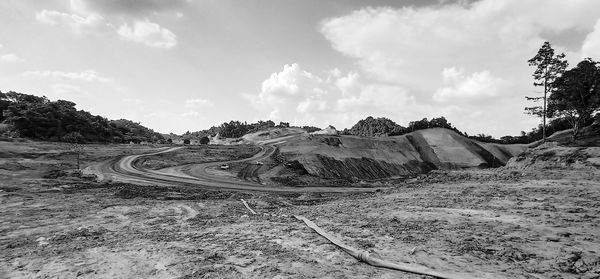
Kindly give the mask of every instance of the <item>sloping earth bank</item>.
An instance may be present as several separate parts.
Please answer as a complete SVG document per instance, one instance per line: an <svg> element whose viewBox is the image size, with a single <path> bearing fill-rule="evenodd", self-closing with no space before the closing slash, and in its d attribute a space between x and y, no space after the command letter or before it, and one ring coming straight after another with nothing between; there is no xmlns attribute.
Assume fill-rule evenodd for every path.
<svg viewBox="0 0 600 279"><path fill-rule="evenodd" d="M301 185L303 181L302 173L325 179L343 179L356 182L362 180L374 180L399 176L412 176L436 169L444 170L477 167L499 167L505 165L510 158L520 153L526 149L526 145L503 145L477 142L459 135L451 130L437 128L414 132L403 136L382 138L370 138L350 136L338 136L316 135L298 137L280 145L280 151L274 159L282 163L265 176L277 181L285 181L286 177L291 182L295 181Z"/></svg>
<svg viewBox="0 0 600 279"><path fill-rule="evenodd" d="M550 171L563 169L574 170L593 173L593 171L600 167L600 147L581 147L561 146L554 142L550 142L540 145L534 148L529 149L525 152L509 160L507 166L511 168L526 170L546 170Z"/></svg>

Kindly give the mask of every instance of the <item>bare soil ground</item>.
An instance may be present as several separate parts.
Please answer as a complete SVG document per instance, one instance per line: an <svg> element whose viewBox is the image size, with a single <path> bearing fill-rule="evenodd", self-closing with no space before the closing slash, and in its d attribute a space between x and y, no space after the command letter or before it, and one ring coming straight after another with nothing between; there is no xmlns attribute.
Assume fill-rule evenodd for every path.
<svg viewBox="0 0 600 279"><path fill-rule="evenodd" d="M438 171L407 180L391 180L384 183L390 189L370 194L278 194L208 191L171 185L143 186L113 183L99 183L74 175L47 175L57 168L72 168L73 156L68 146L43 143L0 143L0 274L0 278L425 278L417 275L372 267L351 258L291 216L303 215L346 243L391 261L421 264L439 270L468 272L479 278L600 278L600 171L596 168L509 168L444 172ZM84 156L86 164L120 154L142 152L147 146L99 146L86 148L90 152ZM253 216L240 201L243 197L258 214Z"/></svg>
<svg viewBox="0 0 600 279"><path fill-rule="evenodd" d="M185 149L167 153L142 157L136 164L144 168L153 169L157 169L181 165L193 163L202 163L220 161L233 160L249 158L261 149L254 145L202 145L200 146L186 146Z"/></svg>

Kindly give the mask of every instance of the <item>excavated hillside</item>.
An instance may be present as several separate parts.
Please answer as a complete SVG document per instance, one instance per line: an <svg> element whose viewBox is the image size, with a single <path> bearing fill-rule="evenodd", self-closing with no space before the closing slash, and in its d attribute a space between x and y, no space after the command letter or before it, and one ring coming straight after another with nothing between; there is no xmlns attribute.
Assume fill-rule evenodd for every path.
<svg viewBox="0 0 600 279"><path fill-rule="evenodd" d="M510 158L523 152L527 147L526 145L504 145L478 142L464 137L451 130L440 128L433 128L395 137L373 138L350 136L324 135L306 135L290 139L280 146L278 157L280 161L287 162L278 175L285 175L285 168L298 170L296 173L304 173L323 178L329 179L372 180L400 176L409 176L427 172L434 169L454 169L478 167L497 167L504 166Z"/></svg>
<svg viewBox="0 0 600 279"><path fill-rule="evenodd" d="M576 141L573 141L571 129L557 132L548 137L546 143L539 142L532 144L531 148L509 160L505 167L521 170L544 170L546 175L550 172L558 170L577 170L589 174L595 174L600 167L600 122L597 122L592 125L582 128L579 133Z"/></svg>

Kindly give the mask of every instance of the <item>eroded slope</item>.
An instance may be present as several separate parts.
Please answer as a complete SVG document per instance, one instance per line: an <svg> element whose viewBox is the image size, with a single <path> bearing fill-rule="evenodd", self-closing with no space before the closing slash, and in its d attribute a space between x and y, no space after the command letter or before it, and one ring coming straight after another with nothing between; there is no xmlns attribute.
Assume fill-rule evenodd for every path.
<svg viewBox="0 0 600 279"><path fill-rule="evenodd" d="M396 176L412 175L427 172L433 169L454 169L476 167L497 167L505 165L509 159L525 150L526 145L503 145L478 142L464 137L450 130L439 128L435 128L415 132L401 136L382 138L371 138L351 136L314 135L297 137L279 146L281 155L283 161L298 163L308 174L324 178L363 179L378 179Z"/></svg>

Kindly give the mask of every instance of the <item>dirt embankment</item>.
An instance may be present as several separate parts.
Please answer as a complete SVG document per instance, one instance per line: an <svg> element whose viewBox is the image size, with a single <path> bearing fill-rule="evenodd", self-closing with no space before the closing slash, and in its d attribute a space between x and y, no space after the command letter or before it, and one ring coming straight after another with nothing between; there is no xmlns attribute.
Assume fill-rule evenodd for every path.
<svg viewBox="0 0 600 279"><path fill-rule="evenodd" d="M555 142L548 142L548 143L529 149L523 153L509 160L507 167L520 170L553 170L562 169L586 171L595 171L600 169L600 147L578 147L560 146Z"/></svg>
<svg viewBox="0 0 600 279"><path fill-rule="evenodd" d="M414 132L403 136L383 138L370 138L350 136L340 136L320 135L300 137L280 146L281 154L287 162L299 163L308 174L323 178L358 180L372 180L400 176L411 176L423 173L436 169L444 170L477 167L497 167L504 166L510 158L524 151L526 145L503 145L478 142L461 136L454 132L446 129L437 128Z"/></svg>
<svg viewBox="0 0 600 279"><path fill-rule="evenodd" d="M589 126L581 128L579 132L575 141L573 139L572 129L557 132L548 137L547 140L549 141L558 143L560 145L568 146L589 147L600 146L600 122L598 121L593 124Z"/></svg>

